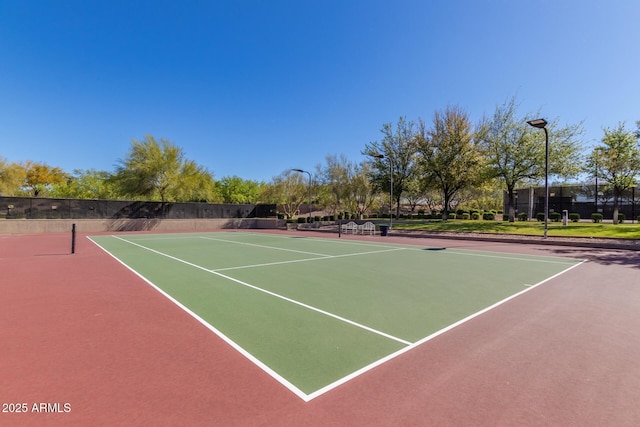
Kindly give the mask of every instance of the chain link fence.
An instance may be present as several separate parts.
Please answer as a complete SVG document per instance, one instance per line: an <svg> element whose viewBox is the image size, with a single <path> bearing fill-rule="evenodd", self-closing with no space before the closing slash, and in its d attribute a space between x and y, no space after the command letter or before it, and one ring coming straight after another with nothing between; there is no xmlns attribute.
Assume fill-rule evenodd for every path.
<svg viewBox="0 0 640 427"><path fill-rule="evenodd" d="M597 192L595 184L590 185L579 185L549 186L549 212L561 212L566 209L569 213L578 213L582 219L590 219L592 213L601 213L604 219L613 219L613 190L604 185L598 187ZM517 213L526 213L529 218L535 218L537 214L544 212L545 194L545 187L532 187L528 188L521 188L516 191L514 205ZM640 213L640 204L638 198L640 194L636 194L636 188L632 187L622 192L618 202L619 213L623 213L628 220L636 220ZM504 198L504 211L508 213L508 196L505 191Z"/></svg>

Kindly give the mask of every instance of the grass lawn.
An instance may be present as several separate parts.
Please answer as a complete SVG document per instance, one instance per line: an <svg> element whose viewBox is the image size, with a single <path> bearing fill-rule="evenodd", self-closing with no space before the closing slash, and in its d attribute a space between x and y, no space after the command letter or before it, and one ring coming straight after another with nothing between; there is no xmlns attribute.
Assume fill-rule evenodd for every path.
<svg viewBox="0 0 640 427"><path fill-rule="evenodd" d="M529 221L523 222L517 221L512 223L498 220L491 221L483 220L456 220L444 221L435 220L425 221L400 221L393 224L395 229L415 230L492 233L526 235L543 235L544 222ZM548 222L548 236L597 237L640 239L640 224L629 222L615 225L611 223L570 222L564 227L561 222Z"/></svg>

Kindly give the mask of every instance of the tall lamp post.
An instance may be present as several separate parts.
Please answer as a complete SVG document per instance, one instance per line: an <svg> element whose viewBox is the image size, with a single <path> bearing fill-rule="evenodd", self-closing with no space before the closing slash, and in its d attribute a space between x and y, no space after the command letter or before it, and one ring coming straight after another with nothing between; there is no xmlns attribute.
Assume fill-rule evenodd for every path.
<svg viewBox="0 0 640 427"><path fill-rule="evenodd" d="M549 201L548 174L548 153L549 149L548 138L548 131L546 125L548 124L546 120L542 118L538 119L527 121L530 126L544 130L545 136L545 188L544 227L544 239L546 239L548 234Z"/></svg>
<svg viewBox="0 0 640 427"><path fill-rule="evenodd" d="M392 228L393 208L393 165L392 160L390 156L388 156L389 161L390 179L390 195L389 210L390 208L389 215L390 215L389 222L389 230L393 229ZM371 157L377 158L381 160L386 157L382 154L378 153L370 154Z"/></svg>
<svg viewBox="0 0 640 427"><path fill-rule="evenodd" d="M309 218L308 223L311 223L311 176L310 172L305 170L299 169L292 169L293 171L301 173L307 173L309 177L308 190L308 214Z"/></svg>

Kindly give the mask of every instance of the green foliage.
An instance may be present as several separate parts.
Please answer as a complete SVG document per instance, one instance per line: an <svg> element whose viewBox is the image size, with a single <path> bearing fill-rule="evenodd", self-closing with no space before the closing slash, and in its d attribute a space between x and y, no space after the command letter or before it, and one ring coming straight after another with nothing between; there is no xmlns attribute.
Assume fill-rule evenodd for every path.
<svg viewBox="0 0 640 427"><path fill-rule="evenodd" d="M458 107L448 107L442 112L435 110L431 128L427 128L424 122L420 121L420 130L416 137L418 161L425 186L437 189L442 199L442 203L445 213L449 210L453 199L461 190L473 187L481 182L481 170L483 163L481 154L476 145L476 133L467 113Z"/></svg>
<svg viewBox="0 0 640 427"><path fill-rule="evenodd" d="M417 176L416 153L416 138L415 123L400 117L395 128L392 123L385 123L380 131L383 135L382 140L366 144L362 154L370 157L372 167L369 173L369 177L372 182L374 190L389 194L390 186L393 180L393 192L396 215L399 215L400 203L403 195L408 189L409 180Z"/></svg>
<svg viewBox="0 0 640 427"><path fill-rule="evenodd" d="M595 147L587 159L585 165L586 169L593 177L602 179L607 184L603 186L605 190L609 188L613 190L613 203L614 223L617 222L617 217L620 195L624 190L633 186L636 182L637 177L640 173L640 147L638 143L638 136L634 131L625 130L625 123L619 123L618 127L613 129L609 128L604 130L604 135L601 146Z"/></svg>
<svg viewBox="0 0 640 427"><path fill-rule="evenodd" d="M53 197L85 199L113 199L117 197L116 191L111 179L111 174L105 171L100 171L93 169L88 170L75 170L72 176L68 178L65 182L53 186L49 194Z"/></svg>
<svg viewBox="0 0 640 427"><path fill-rule="evenodd" d="M592 213L591 216L591 218L594 223L598 223L602 222L603 218L603 215L600 213Z"/></svg>
<svg viewBox="0 0 640 427"><path fill-rule="evenodd" d="M545 214L543 213L537 213L536 216L536 218L538 222L542 222L545 221Z"/></svg>
<svg viewBox="0 0 640 427"><path fill-rule="evenodd" d="M472 220L479 220L481 218L481 214L478 212L472 212L471 217Z"/></svg>
<svg viewBox="0 0 640 427"><path fill-rule="evenodd" d="M536 181L544 178L545 152L544 134L538 129L533 128L526 123L528 116L518 116L515 97L496 107L492 118L484 122L480 138L487 164L487 177L501 180L508 194L510 216L514 216L514 190L522 183L526 181ZM570 125L561 127L555 119L547 125L549 140L549 174L564 177L574 176L580 172L581 165L579 137L583 132L581 125Z"/></svg>
<svg viewBox="0 0 640 427"><path fill-rule="evenodd" d="M482 218L484 219L482 220L487 220L491 221L495 220L495 214L493 213L483 213Z"/></svg>
<svg viewBox="0 0 640 427"><path fill-rule="evenodd" d="M6 196L13 196L18 195L22 187L25 183L27 173L26 169L23 165L16 163L10 163L8 162L0 156L0 194Z"/></svg>
<svg viewBox="0 0 640 427"><path fill-rule="evenodd" d="M205 169L197 165L192 161L185 159L183 150L166 139L162 139L158 142L154 137L147 135L143 141L132 140L132 146L126 158L121 160L113 179L115 187L122 195L138 198L145 198L150 200L171 201L221 201L221 197L216 191L212 175Z"/></svg>
<svg viewBox="0 0 640 427"><path fill-rule="evenodd" d="M467 212L464 212L462 215L462 219L465 220L469 220L471 216L471 214Z"/></svg>
<svg viewBox="0 0 640 427"><path fill-rule="evenodd" d="M550 221L557 222L561 221L562 215L560 212L551 212L549 215L549 217Z"/></svg>
<svg viewBox="0 0 640 427"><path fill-rule="evenodd" d="M623 223L625 221L626 217L627 216L623 213L619 213L618 216L618 223Z"/></svg>
<svg viewBox="0 0 640 427"><path fill-rule="evenodd" d="M580 214L578 213L569 213L568 218L571 222L579 222L580 220Z"/></svg>
<svg viewBox="0 0 640 427"><path fill-rule="evenodd" d="M528 214L525 212L519 212L517 216L519 221L528 221Z"/></svg>
<svg viewBox="0 0 640 427"><path fill-rule="evenodd" d="M263 203L274 203L278 205L279 211L283 212L287 218L292 218L299 210L301 205L308 200L308 187L301 174L288 170L273 178L271 183L267 184L261 192L261 196Z"/></svg>
<svg viewBox="0 0 640 427"><path fill-rule="evenodd" d="M258 202L263 184L255 181L245 180L237 176L233 176L229 177L224 177L216 182L216 186L222 197L222 201L225 203L244 204L254 204Z"/></svg>

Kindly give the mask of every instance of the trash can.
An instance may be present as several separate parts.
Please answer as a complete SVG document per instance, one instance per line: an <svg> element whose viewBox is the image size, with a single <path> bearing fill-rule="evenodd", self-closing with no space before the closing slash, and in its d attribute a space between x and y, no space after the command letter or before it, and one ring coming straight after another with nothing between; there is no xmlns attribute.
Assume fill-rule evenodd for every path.
<svg viewBox="0 0 640 427"><path fill-rule="evenodd" d="M383 236L387 236L388 232L389 225L381 225L379 226L380 230L380 235Z"/></svg>

